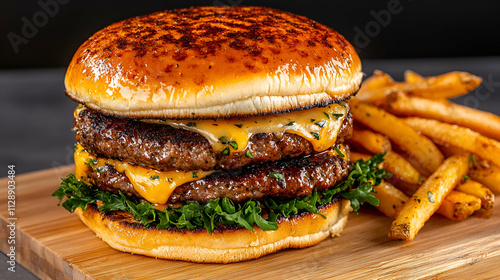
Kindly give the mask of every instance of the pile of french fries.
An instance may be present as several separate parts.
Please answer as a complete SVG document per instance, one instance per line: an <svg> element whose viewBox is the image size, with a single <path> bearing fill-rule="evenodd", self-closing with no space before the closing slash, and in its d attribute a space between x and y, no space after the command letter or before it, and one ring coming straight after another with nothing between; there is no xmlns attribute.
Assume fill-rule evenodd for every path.
<svg viewBox="0 0 500 280"><path fill-rule="evenodd" d="M500 194L500 117L493 114L473 109L450 102L448 99L465 94L474 89L482 82L481 78L465 72L453 72L433 77L423 77L411 71L405 72L405 82L396 82L388 75L376 70L373 75L364 81L358 94L349 101L355 124L353 136L349 141L352 149L351 160L367 159L377 153L385 153L385 161L381 164L392 176L373 189L381 204L376 208L389 217L394 218L388 235L390 239L411 241L431 216L436 213L453 220L463 220L475 213L484 216L491 212L494 204L494 193Z"/></svg>

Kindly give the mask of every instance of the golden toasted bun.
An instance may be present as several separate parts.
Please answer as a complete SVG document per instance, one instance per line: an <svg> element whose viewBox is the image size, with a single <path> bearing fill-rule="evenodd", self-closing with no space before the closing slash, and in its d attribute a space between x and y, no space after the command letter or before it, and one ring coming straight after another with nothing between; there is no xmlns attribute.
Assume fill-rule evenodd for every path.
<svg viewBox="0 0 500 280"><path fill-rule="evenodd" d="M288 248L302 248L314 245L330 236L335 236L339 235L346 223L351 208L348 200L338 200L320 207L320 212L328 218L326 219L311 213L295 216L289 219L280 219L278 231L264 231L254 226L255 232L240 228L228 228L217 230L210 234L205 230L169 229L144 228L126 212L120 212L110 215L99 212L95 206L88 206L86 211L82 211L79 207L76 211L81 220L101 238L112 247L121 251L172 260L180 260L203 263L229 263L253 259Z"/></svg>
<svg viewBox="0 0 500 280"><path fill-rule="evenodd" d="M68 96L90 108L116 115L153 118L183 118L226 117L272 113L329 104L347 98L358 90L362 77L360 60L353 47L337 32L321 24L301 16L268 8L254 7L200 7L161 12L128 19L111 25L96 33L78 49L68 68L65 81Z"/></svg>

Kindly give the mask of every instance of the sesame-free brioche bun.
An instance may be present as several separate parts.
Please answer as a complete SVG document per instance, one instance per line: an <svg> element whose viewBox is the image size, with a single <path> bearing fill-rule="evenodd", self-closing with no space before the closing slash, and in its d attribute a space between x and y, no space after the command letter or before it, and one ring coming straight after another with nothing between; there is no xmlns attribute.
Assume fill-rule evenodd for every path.
<svg viewBox="0 0 500 280"><path fill-rule="evenodd" d="M218 228L210 235L206 230L168 229L158 229L154 227L145 228L128 213L117 211L106 214L100 213L94 205L88 205L86 212L77 207L76 212L82 221L101 238L112 247L118 250L127 252L172 260L180 260L203 263L228 263L249 260L253 259L288 248L302 248L314 245L330 236L334 237L340 234L347 221L350 210L351 212L350 201L342 199L335 199L331 202L317 208L326 218L310 213L299 214L291 217L278 219L279 228L275 231L263 231L255 225L253 232L243 228Z"/></svg>
<svg viewBox="0 0 500 280"><path fill-rule="evenodd" d="M111 25L96 33L81 46L73 57L66 74L65 83L68 96L90 108L114 115L145 118L208 118L266 114L330 104L348 98L359 89L362 77L360 60L353 47L336 31L307 18L274 9L258 7L200 7L195 8L166 11L128 19Z"/></svg>

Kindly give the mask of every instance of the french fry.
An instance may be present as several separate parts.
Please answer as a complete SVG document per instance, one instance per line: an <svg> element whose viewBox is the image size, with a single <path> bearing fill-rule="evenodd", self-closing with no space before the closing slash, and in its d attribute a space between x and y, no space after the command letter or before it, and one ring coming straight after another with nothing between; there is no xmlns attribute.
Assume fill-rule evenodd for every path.
<svg viewBox="0 0 500 280"><path fill-rule="evenodd" d="M469 160L469 171L468 175L471 179L476 181L484 185L491 190L494 194L500 194L500 168L478 157L471 153ZM454 155L466 155L470 153L462 149L458 148L454 146L439 146L440 150L448 157Z"/></svg>
<svg viewBox="0 0 500 280"><path fill-rule="evenodd" d="M495 197L492 191L481 183L471 180L466 180L466 181L457 186L454 190L478 197L481 201L481 207L488 210L493 208L494 202Z"/></svg>
<svg viewBox="0 0 500 280"><path fill-rule="evenodd" d="M414 129L407 125L405 121L394 116L381 109L368 104L363 103L356 100L350 100L351 110L355 120L361 123L375 131L384 134L406 154L415 167L422 175L427 176L433 173L439 166L444 158L442 154L432 141L421 135Z"/></svg>
<svg viewBox="0 0 500 280"><path fill-rule="evenodd" d="M431 139L438 145L451 145L472 153L499 166L500 166L500 142L486 137L478 133L466 128L444 123L434 120L418 118L409 118L405 120L407 124Z"/></svg>
<svg viewBox="0 0 500 280"><path fill-rule="evenodd" d="M407 81L403 82L394 82L390 76L381 72L374 72L373 79L367 79L367 85L362 85L356 98L359 100L376 104L380 103L388 95L395 92L403 92L415 96L419 96L434 99L443 99L456 97L467 93L476 88L483 81L480 77L464 72L450 72L439 76L423 77L421 79L414 74L407 74Z"/></svg>
<svg viewBox="0 0 500 280"><path fill-rule="evenodd" d="M379 206L376 206L377 209L388 217L392 218L396 218L397 214L403 206L405 202L409 199L405 194L395 187L388 183L383 181L378 185L373 188L376 192L372 193L380 202Z"/></svg>
<svg viewBox="0 0 500 280"><path fill-rule="evenodd" d="M362 148L374 154L377 153L383 153L392 150L390 140L386 136L373 132L369 130L363 130L355 128L354 127L352 137L347 141L351 144L359 148Z"/></svg>
<svg viewBox="0 0 500 280"><path fill-rule="evenodd" d="M385 100L386 94L384 91L378 90L381 88L389 88L396 83L389 75L379 70L375 70L372 75L365 80L362 84L360 89L356 95L355 98L361 101L368 102L376 104L383 102Z"/></svg>
<svg viewBox="0 0 500 280"><path fill-rule="evenodd" d="M369 160L371 157L371 155L351 151L350 154L350 161L354 163L355 162L361 159L363 159L365 161Z"/></svg>
<svg viewBox="0 0 500 280"><path fill-rule="evenodd" d="M408 70L404 72L404 76L405 82L410 83L417 83L423 81L425 78L417 73L410 70Z"/></svg>
<svg viewBox="0 0 500 280"><path fill-rule="evenodd" d="M425 178L406 160L402 156L397 153L393 151L389 151L384 157L383 167L393 176L385 179L400 189L408 195L412 195L423 182L424 182Z"/></svg>
<svg viewBox="0 0 500 280"><path fill-rule="evenodd" d="M469 128L484 135L495 139L500 140L500 117L490 113L474 109L464 106L452 103L447 100L434 100L409 96L401 92L390 94L387 98L386 106L389 112L402 117L420 117L439 120L449 123Z"/></svg>
<svg viewBox="0 0 500 280"><path fill-rule="evenodd" d="M500 168L494 165L485 166L481 164L474 164L469 170L468 176L469 176L474 180L480 183L485 185L492 191L496 194L500 194Z"/></svg>
<svg viewBox="0 0 500 280"><path fill-rule="evenodd" d="M463 220L481 208L481 201L478 197L462 192L453 190L445 197L441 205L436 212L450 219L455 220Z"/></svg>
<svg viewBox="0 0 500 280"><path fill-rule="evenodd" d="M438 145L438 147L445 157L449 157L455 155L468 155L471 153L464 150L454 146L448 145Z"/></svg>
<svg viewBox="0 0 500 280"><path fill-rule="evenodd" d="M414 96L419 96L434 99L441 99L458 97L471 91L481 84L482 80L481 78L470 73L454 71L438 76L424 77L423 80L418 81L413 88L409 86L410 90L405 91Z"/></svg>
<svg viewBox="0 0 500 280"><path fill-rule="evenodd" d="M430 217L441 205L444 198L448 195L467 172L469 158L466 156L454 156L445 160L433 174L420 186L411 199L406 202L391 225L388 237L392 239L410 241L414 239L416 235Z"/></svg>

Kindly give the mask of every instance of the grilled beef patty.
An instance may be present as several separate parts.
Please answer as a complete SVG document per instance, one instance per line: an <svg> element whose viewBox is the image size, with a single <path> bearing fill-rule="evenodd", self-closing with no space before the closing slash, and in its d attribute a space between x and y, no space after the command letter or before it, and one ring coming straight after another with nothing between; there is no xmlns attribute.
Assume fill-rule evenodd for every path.
<svg viewBox="0 0 500 280"><path fill-rule="evenodd" d="M348 175L348 163L343 159L325 152L309 156L273 162L265 164L248 166L237 170L219 171L199 180L183 184L174 190L167 203L173 207L178 206L183 202L190 200L206 203L211 199L227 197L235 202L241 202L251 199L260 199L267 196L279 198L287 198L302 197L310 195L314 189L325 190L335 185ZM89 168L87 175L87 180L98 188L115 193L119 190L129 196L141 197L135 190L126 175L117 171L111 165L107 165L98 172ZM284 179L279 179L280 175L284 175Z"/></svg>
<svg viewBox="0 0 500 280"><path fill-rule="evenodd" d="M160 170L169 170L173 169L186 170L202 170L237 169L250 165L309 155L315 152L309 141L295 134L285 133L280 137L274 133L263 134L256 134L251 137L245 150L224 156L219 152L214 152L209 143L203 136L197 133L161 124L147 123L132 119L106 115L86 108L79 113L75 120L76 141L92 153L102 157L115 158L120 160L148 166ZM352 118L350 113L345 119L337 137L337 143L341 143L352 134ZM253 160L245 155L247 151L251 153Z"/></svg>

